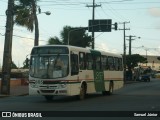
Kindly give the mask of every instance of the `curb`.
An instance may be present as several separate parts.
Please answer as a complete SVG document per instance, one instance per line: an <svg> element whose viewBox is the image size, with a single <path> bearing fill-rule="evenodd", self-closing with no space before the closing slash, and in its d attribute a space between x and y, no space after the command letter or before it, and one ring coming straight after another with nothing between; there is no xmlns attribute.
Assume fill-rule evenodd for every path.
<svg viewBox="0 0 160 120"><path fill-rule="evenodd" d="M124 82L124 84L130 84L135 83L139 83L139 81L126 81L128 82Z"/></svg>
<svg viewBox="0 0 160 120"><path fill-rule="evenodd" d="M15 95L0 95L0 98L12 97L17 96L26 96L30 94L26 93L23 93L25 94Z"/></svg>

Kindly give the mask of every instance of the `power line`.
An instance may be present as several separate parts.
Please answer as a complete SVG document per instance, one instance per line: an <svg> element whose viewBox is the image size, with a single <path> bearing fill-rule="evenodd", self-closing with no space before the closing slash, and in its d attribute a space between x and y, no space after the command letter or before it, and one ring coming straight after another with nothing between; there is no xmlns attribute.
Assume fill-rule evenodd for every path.
<svg viewBox="0 0 160 120"><path fill-rule="evenodd" d="M93 0L93 5L86 5L86 7L92 7L93 8L92 11L92 20L96 19L95 18L95 9L96 7L100 7L102 5L95 4L95 0ZM94 49L95 44L94 31L92 31L92 49Z"/></svg>
<svg viewBox="0 0 160 120"><path fill-rule="evenodd" d="M123 2L125 1L122 2L118 1L120 2L116 1L118 2L108 1L110 2L100 2L98 3L107 4L124 4L128 5L129 3L129 5L136 4L156 4L160 3L160 2L130 2L132 1L128 2L127 1Z"/></svg>
<svg viewBox="0 0 160 120"><path fill-rule="evenodd" d="M134 39L135 41L135 37L137 36L131 36L133 35L127 36L125 36L130 38L126 40L129 40L129 55L131 55L131 47L132 49L131 44ZM139 39L141 38L139 37L138 37Z"/></svg>
<svg viewBox="0 0 160 120"><path fill-rule="evenodd" d="M111 7L111 5L108 4L107 3L108 7L104 4L104 6L106 6L107 9L105 9L105 10L103 9L103 12L105 12L105 10L110 10L114 16L114 15L116 18L121 19L121 22L123 20L123 21L127 19L124 19L124 17L121 16L116 10L117 10ZM110 9L107 8L109 7ZM119 21L120 21L120 20Z"/></svg>

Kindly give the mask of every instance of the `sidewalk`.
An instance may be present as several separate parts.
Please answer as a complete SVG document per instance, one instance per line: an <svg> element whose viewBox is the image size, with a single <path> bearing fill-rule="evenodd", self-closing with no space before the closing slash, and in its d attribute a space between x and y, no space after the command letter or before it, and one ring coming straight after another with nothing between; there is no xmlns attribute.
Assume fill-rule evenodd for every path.
<svg viewBox="0 0 160 120"><path fill-rule="evenodd" d="M4 97L15 96L19 96L28 95L28 85L25 85L21 86L15 86L10 88L10 95L2 95L0 90L0 98Z"/></svg>

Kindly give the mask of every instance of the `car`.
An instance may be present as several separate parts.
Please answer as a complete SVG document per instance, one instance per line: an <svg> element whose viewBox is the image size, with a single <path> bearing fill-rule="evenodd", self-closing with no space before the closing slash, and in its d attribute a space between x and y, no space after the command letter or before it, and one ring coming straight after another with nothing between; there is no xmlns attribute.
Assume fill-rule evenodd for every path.
<svg viewBox="0 0 160 120"><path fill-rule="evenodd" d="M150 77L152 77L148 74L143 74L145 75L141 75L139 78L139 81L150 82Z"/></svg>
<svg viewBox="0 0 160 120"><path fill-rule="evenodd" d="M155 74L155 78L160 78L160 71L156 71L158 72Z"/></svg>

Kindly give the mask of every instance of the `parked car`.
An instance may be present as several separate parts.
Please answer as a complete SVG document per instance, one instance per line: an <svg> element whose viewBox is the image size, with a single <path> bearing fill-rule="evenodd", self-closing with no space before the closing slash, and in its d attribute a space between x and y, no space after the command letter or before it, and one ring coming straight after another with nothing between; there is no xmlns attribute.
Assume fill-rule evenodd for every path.
<svg viewBox="0 0 160 120"><path fill-rule="evenodd" d="M156 71L158 72L155 74L155 78L160 78L160 71Z"/></svg>
<svg viewBox="0 0 160 120"><path fill-rule="evenodd" d="M150 77L152 77L148 74L143 74L145 75L141 75L139 78L139 81L150 82Z"/></svg>
<svg viewBox="0 0 160 120"><path fill-rule="evenodd" d="M145 68L142 74L140 75L139 80L142 81L146 82L150 82L151 77L152 73L152 70L150 68L150 67L146 69Z"/></svg>

